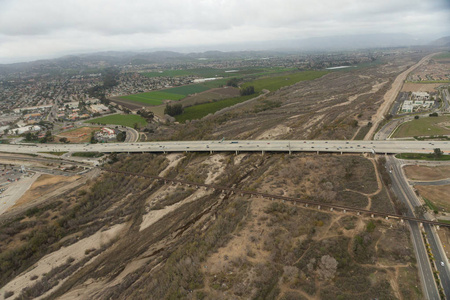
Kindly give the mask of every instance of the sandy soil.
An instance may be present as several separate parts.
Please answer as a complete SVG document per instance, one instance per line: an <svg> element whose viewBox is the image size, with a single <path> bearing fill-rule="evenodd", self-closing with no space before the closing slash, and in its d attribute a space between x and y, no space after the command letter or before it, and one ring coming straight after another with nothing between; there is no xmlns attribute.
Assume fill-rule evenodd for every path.
<svg viewBox="0 0 450 300"><path fill-rule="evenodd" d="M209 195L214 191L210 190L199 189L191 195L183 200L172 205L164 207L163 209L149 211L147 214L143 215L142 223L141 223L139 231L143 230L155 223L161 219L169 213L174 211L186 203L193 202L207 195ZM161 192L165 195L170 193L167 189ZM168 190L174 190L176 187L171 187L173 188Z"/></svg>
<svg viewBox="0 0 450 300"><path fill-rule="evenodd" d="M257 137L256 136L257 141L259 139L268 139L275 138L275 137L289 133L291 130L291 128L281 124L273 128L268 130L263 133Z"/></svg>
<svg viewBox="0 0 450 300"><path fill-rule="evenodd" d="M13 291L15 295L19 295L21 290L26 287L33 285L37 280L29 280L33 276L38 276L38 281L42 277L44 273L48 273L52 269L65 263L70 256L76 260L72 264L76 263L85 257L85 251L92 248L99 249L104 244L110 241L120 233L125 228L125 224L118 224L105 231L99 231L91 236L81 240L74 244L60 249L59 250L45 256L41 259L28 270L17 277L2 288L5 291ZM49 293L63 283L64 279L55 287L42 296L48 295ZM1 293L0 298L1 300L3 297L3 293Z"/></svg>
<svg viewBox="0 0 450 300"><path fill-rule="evenodd" d="M450 197L449 199L450 191L450 185L433 186L429 186L417 185L413 187L418 190L420 195L431 201L437 205L438 206L444 208L446 212L450 212Z"/></svg>
<svg viewBox="0 0 450 300"><path fill-rule="evenodd" d="M408 165L403 168L407 177L411 180L417 180L430 181L439 180L443 179L450 178L450 166L426 166Z"/></svg>
<svg viewBox="0 0 450 300"><path fill-rule="evenodd" d="M69 177L65 176L56 176L44 174L39 176L39 178L32 184L30 188L16 203L14 207L20 206L33 200L43 195L53 192L62 186L68 183L72 183L82 177L80 176L73 176Z"/></svg>
<svg viewBox="0 0 450 300"><path fill-rule="evenodd" d="M438 230L437 231L438 235L445 252L448 259L450 259L450 229L448 228L442 228Z"/></svg>
<svg viewBox="0 0 450 300"><path fill-rule="evenodd" d="M193 202L213 192L212 190L207 190L200 188L188 197L181 201L169 206L164 207L163 209L155 210L151 210L143 216L142 222L140 226L140 231L144 230L161 219L169 213L174 211L183 205L187 203ZM209 157L203 162L211 167L204 184L213 184L217 177L221 175L225 168L225 164L223 163L224 155L220 154L209 156ZM176 186L168 185L162 187L148 198L146 202L150 204L156 203L172 193L176 188ZM176 159L176 157L172 157L173 161L170 163L174 163L181 160L183 157ZM169 169L169 165L166 169L161 172L165 172Z"/></svg>
<svg viewBox="0 0 450 300"><path fill-rule="evenodd" d="M61 133L57 135L54 135L58 138L56 139L59 140L59 138L65 137L72 143L80 143L87 142L90 140L92 132L97 131L101 129L101 127L83 127L76 129Z"/></svg>
<svg viewBox="0 0 450 300"><path fill-rule="evenodd" d="M235 235L225 246L221 248L207 259L202 269L205 273L216 274L226 270L226 267L231 263L240 257L244 257L253 262L265 262L269 254L268 252L263 250L263 239L253 239L257 242L251 242L252 237L260 237L262 233L268 230L265 222L260 222L256 219L252 218L249 222L247 226L240 231L239 235ZM265 214L264 209L271 201L261 198L255 198L251 201L250 210L250 215L261 216ZM250 249L255 255L253 258L246 255Z"/></svg>
<svg viewBox="0 0 450 300"><path fill-rule="evenodd" d="M353 95L349 97L348 96L348 101L341 103L328 107L322 109L317 112L322 112L330 109L334 109L334 108L351 104L354 101L359 97L365 95L375 93L383 87L388 81L383 81L385 82L377 83L374 85L373 85L371 90L367 92Z"/></svg>
<svg viewBox="0 0 450 300"><path fill-rule="evenodd" d="M436 92L436 87L444 85L441 83L432 83L428 84L420 83L412 83L408 82L403 85L402 92Z"/></svg>
<svg viewBox="0 0 450 300"><path fill-rule="evenodd" d="M373 125L363 140L370 140L374 134L378 127L378 126L383 119L391 105L395 100L398 94L402 87L405 80L409 73L413 72L415 69L435 55L437 53L433 53L421 59L419 62L397 76L397 77L392 84L391 88L387 92L384 96L384 101L378 109L376 114L372 116L372 121Z"/></svg>
<svg viewBox="0 0 450 300"><path fill-rule="evenodd" d="M163 177L167 176L166 175L170 170L172 168L176 167L180 161L186 157L181 154L170 154L166 156L166 158L169 162L169 164L163 171L162 170L158 176Z"/></svg>

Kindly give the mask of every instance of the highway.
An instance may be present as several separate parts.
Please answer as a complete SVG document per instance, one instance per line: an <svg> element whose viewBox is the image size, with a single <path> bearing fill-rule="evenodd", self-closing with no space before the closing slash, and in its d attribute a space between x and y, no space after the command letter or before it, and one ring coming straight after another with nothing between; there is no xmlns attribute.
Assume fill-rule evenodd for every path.
<svg viewBox="0 0 450 300"><path fill-rule="evenodd" d="M139 153L148 152L163 153L172 152L263 152L310 152L357 153L371 153L384 154L407 153L433 153L435 148L440 148L443 153L450 154L450 141L356 141L334 140L261 140L217 140L215 141L175 141L132 143L109 143L87 144L18 144L0 145L0 152L35 154L42 152L83 152L94 151L106 153L119 152L135 152Z"/></svg>
<svg viewBox="0 0 450 300"><path fill-rule="evenodd" d="M428 299L439 299L438 291L434 282L433 276L430 264L427 256L420 229L418 223L409 222L411 228L413 244L414 244L420 273ZM421 204L415 193L407 182L401 168L399 161L392 157L389 157L387 161L387 166L391 171L391 177L393 184L393 190L400 200L405 203L408 209L407 216L414 216L414 207ZM433 228L426 224L422 224L427 236L428 240L431 246L432 251L436 261L436 268L440 271L439 275L446 295L450 295L450 275L448 271L448 262L445 255L438 246L438 237ZM444 261L445 267L443 267L439 264Z"/></svg>

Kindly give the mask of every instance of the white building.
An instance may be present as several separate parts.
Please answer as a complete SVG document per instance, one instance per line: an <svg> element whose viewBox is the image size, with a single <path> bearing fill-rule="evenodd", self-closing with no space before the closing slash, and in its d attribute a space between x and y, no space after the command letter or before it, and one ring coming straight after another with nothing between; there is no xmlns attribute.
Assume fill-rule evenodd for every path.
<svg viewBox="0 0 450 300"><path fill-rule="evenodd" d="M413 102L414 101L407 100L403 102L402 108L402 112L413 112L414 107Z"/></svg>
<svg viewBox="0 0 450 300"><path fill-rule="evenodd" d="M425 101L423 100L428 100L430 99L430 95L426 92L413 92L412 95L412 99L419 100Z"/></svg>
<svg viewBox="0 0 450 300"><path fill-rule="evenodd" d="M21 134L29 132L34 132L42 130L42 128L40 126L36 125L30 125L28 126L21 127L19 128L11 129L10 131L13 133Z"/></svg>

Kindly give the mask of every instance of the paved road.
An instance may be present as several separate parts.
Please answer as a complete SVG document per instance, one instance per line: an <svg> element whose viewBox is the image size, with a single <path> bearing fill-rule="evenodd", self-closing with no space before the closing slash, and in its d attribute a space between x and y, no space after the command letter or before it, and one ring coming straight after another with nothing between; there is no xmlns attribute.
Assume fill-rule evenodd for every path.
<svg viewBox="0 0 450 300"><path fill-rule="evenodd" d="M9 208L15 204L17 200L21 198L23 195L31 186L40 175L39 173L35 173L30 177L23 177L18 181L10 184L6 186L5 185L6 189L3 193L0 199L0 214L3 214Z"/></svg>
<svg viewBox="0 0 450 300"><path fill-rule="evenodd" d="M408 211L408 215L414 216L414 207L421 205L419 200L409 184L407 182L401 168L400 162L392 157L388 157L388 166L392 171L391 176L393 180L393 187L394 191L401 201L402 201L407 205ZM450 278L449 265L446 257L440 244L439 239L434 229L424 223L424 228L434 256L436 261L436 266L440 272L439 275L446 295L450 296ZM424 248L422 240L418 241L418 237L414 237L414 226L411 226L413 235L414 243L416 247L418 261L422 270L422 274L426 285L427 277L432 276L428 272L428 268L430 265L427 258L427 262L423 261L421 250L422 246ZM432 289L430 285L426 286L427 291ZM440 262L444 262L445 267L440 266Z"/></svg>
<svg viewBox="0 0 450 300"><path fill-rule="evenodd" d="M426 299L440 299L436 284L434 280L433 275L421 234L421 231L418 224L413 222L409 222L412 240L415 251L419 269L419 273ZM414 209L409 200L410 195L408 186L399 167L396 163L394 158L389 157L387 161L387 166L391 171L392 187L399 200L406 204L408 210L407 213L408 216L414 216L413 211Z"/></svg>
<svg viewBox="0 0 450 300"><path fill-rule="evenodd" d="M448 185L450 184L450 178L445 179L433 181L409 181L410 185L420 185L431 186Z"/></svg>
<svg viewBox="0 0 450 300"><path fill-rule="evenodd" d="M179 141L159 142L104 144L28 144L0 145L0 152L37 154L41 152L61 151L76 152L96 151L105 153L116 152L135 152L139 153L146 152L232 152L238 151L251 152L326 152L349 153L377 153L382 154L391 153L433 153L434 148L439 148L445 153L450 153L450 141L444 141L356 141L334 140L325 141L311 140L236 140L232 141Z"/></svg>

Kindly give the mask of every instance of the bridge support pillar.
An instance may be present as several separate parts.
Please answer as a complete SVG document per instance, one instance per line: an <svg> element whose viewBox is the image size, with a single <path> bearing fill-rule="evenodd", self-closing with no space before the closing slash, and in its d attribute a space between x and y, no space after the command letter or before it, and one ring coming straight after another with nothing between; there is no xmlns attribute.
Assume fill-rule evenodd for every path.
<svg viewBox="0 0 450 300"><path fill-rule="evenodd" d="M439 230L440 228L440 226L438 225L436 225L436 229Z"/></svg>
<svg viewBox="0 0 450 300"><path fill-rule="evenodd" d="M262 151L262 155L264 155L265 151L263 149Z"/></svg>
<svg viewBox="0 0 450 300"><path fill-rule="evenodd" d="M420 221L419 226L423 228L423 223L421 222Z"/></svg>
<svg viewBox="0 0 450 300"><path fill-rule="evenodd" d="M374 216L374 214L371 214L371 218L375 217Z"/></svg>
<svg viewBox="0 0 450 300"><path fill-rule="evenodd" d="M340 154L342 155L343 153L341 150Z"/></svg>
<svg viewBox="0 0 450 300"><path fill-rule="evenodd" d="M360 214L360 212L357 212L358 217Z"/></svg>
<svg viewBox="0 0 450 300"><path fill-rule="evenodd" d="M403 225L404 221L403 218L402 220L401 218L400 221Z"/></svg>
<svg viewBox="0 0 450 300"><path fill-rule="evenodd" d="M321 207L319 204L318 207L319 211Z"/></svg>
<svg viewBox="0 0 450 300"><path fill-rule="evenodd" d="M238 155L238 151L236 150L235 154Z"/></svg>
<svg viewBox="0 0 450 300"><path fill-rule="evenodd" d="M210 150L210 154L213 154L213 152L214 151Z"/></svg>
<svg viewBox="0 0 450 300"><path fill-rule="evenodd" d="M319 154L319 151L317 151L317 154Z"/></svg>
<svg viewBox="0 0 450 300"><path fill-rule="evenodd" d="M389 217L387 216L384 218L387 220L389 220Z"/></svg>
<svg viewBox="0 0 450 300"><path fill-rule="evenodd" d="M330 211L333 211L333 208L330 208Z"/></svg>
<svg viewBox="0 0 450 300"><path fill-rule="evenodd" d="M308 207L308 204L305 204L305 207Z"/></svg>
<svg viewBox="0 0 450 300"><path fill-rule="evenodd" d="M290 151L289 149L289 155L293 154L292 153L291 149Z"/></svg>
<svg viewBox="0 0 450 300"><path fill-rule="evenodd" d="M344 208L343 212L346 213L346 210Z"/></svg>

